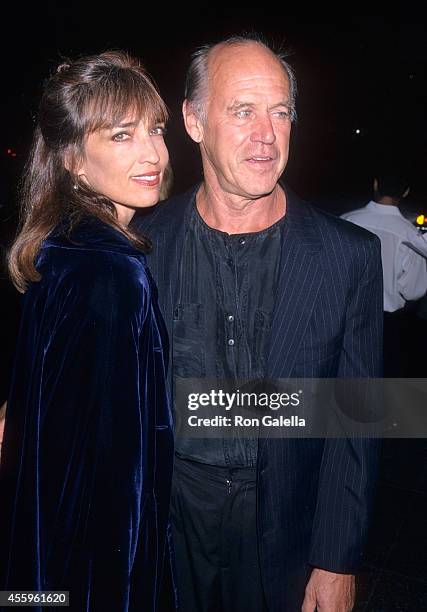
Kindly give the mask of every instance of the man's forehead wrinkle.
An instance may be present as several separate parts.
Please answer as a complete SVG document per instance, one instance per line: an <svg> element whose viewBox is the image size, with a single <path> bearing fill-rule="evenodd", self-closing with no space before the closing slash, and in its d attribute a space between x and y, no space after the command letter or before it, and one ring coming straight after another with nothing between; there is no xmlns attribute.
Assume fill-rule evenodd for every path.
<svg viewBox="0 0 427 612"><path fill-rule="evenodd" d="M281 98L289 94L289 84L287 80L276 76L262 75L253 75L248 75L237 78L227 78L227 75L221 76L215 79L215 75L212 75L211 83L214 87L215 95L220 95L224 93L232 95L234 99L242 98L246 95L250 94L257 95L262 95L264 87L283 91Z"/></svg>
<svg viewBox="0 0 427 612"><path fill-rule="evenodd" d="M234 69L229 69L220 62L213 65L209 75L209 85L217 95L225 94L226 95L232 94L234 98L239 98L239 92L262 92L263 87L267 87L281 89L289 95L289 80L282 70L272 72L264 69L254 70L247 67L242 68L241 74L237 75ZM248 69L253 71L248 73Z"/></svg>
<svg viewBox="0 0 427 612"><path fill-rule="evenodd" d="M247 97L243 96L233 96L227 103L227 108L233 110L238 109L244 107L248 107L253 108L266 105L270 108L274 108L282 106L288 106L289 102L288 96L286 94L282 96L279 95L275 100L267 99L262 95L256 95Z"/></svg>
<svg viewBox="0 0 427 612"><path fill-rule="evenodd" d="M229 47L220 46L219 48L213 50L208 61L208 72L209 78L213 80L221 73L220 78L224 79L228 75L232 75L233 77L241 71L252 71L241 78L247 79L268 77L269 78L278 78L278 76L272 76L273 72L280 73L281 77L286 77L283 67L278 59L269 51L257 44L249 44L247 45L237 45ZM257 69L251 63L259 64ZM264 72L264 74L256 74L259 72Z"/></svg>

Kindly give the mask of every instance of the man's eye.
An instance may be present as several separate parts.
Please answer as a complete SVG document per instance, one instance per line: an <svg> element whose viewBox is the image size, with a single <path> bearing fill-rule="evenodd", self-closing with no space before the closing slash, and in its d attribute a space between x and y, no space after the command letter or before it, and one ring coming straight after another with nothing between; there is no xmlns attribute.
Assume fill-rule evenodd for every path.
<svg viewBox="0 0 427 612"><path fill-rule="evenodd" d="M250 110L240 110L236 112L236 116L239 118L246 118L250 116L251 112Z"/></svg>
<svg viewBox="0 0 427 612"><path fill-rule="evenodd" d="M166 127L164 126L156 126L152 128L149 133L151 135L159 135L164 136L166 133Z"/></svg>
<svg viewBox="0 0 427 612"><path fill-rule="evenodd" d="M288 119L290 115L289 112L290 111L276 111L274 114L277 118L282 119Z"/></svg>
<svg viewBox="0 0 427 612"><path fill-rule="evenodd" d="M117 133L112 136L112 140L116 142L122 142L130 138L130 136L128 133L124 132L119 132L121 133Z"/></svg>

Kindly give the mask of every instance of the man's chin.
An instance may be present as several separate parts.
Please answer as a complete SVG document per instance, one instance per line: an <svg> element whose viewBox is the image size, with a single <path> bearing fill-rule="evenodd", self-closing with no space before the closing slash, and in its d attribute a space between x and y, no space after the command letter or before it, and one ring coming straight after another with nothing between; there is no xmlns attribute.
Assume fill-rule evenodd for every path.
<svg viewBox="0 0 427 612"><path fill-rule="evenodd" d="M235 182L228 182L220 183L220 186L223 192L231 194L235 196L251 199L259 199L271 195L278 186L278 180L277 178L266 180L258 177L255 179L252 177L241 177L242 180Z"/></svg>
<svg viewBox="0 0 427 612"><path fill-rule="evenodd" d="M272 194L279 184L276 182L269 182L261 183L263 182L253 183L253 184L244 186L246 193L255 199L266 197Z"/></svg>

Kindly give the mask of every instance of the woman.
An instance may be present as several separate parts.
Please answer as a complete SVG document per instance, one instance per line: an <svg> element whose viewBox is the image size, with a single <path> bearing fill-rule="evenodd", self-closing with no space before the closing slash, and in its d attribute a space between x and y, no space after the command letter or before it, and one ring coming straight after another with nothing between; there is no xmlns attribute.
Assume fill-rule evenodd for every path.
<svg viewBox="0 0 427 612"><path fill-rule="evenodd" d="M44 87L32 152L25 175L23 195L23 225L10 253L9 269L17 289L25 291L23 316L11 393L8 404L1 471L0 545L1 571L0 589L68 590L72 611L157 610L162 571L168 560L165 543L172 463L171 415L165 386L167 345L164 325L156 301L156 291L144 261L149 242L134 235L127 226L136 210L157 203L169 157L164 141L167 110L141 63L121 52L108 52L60 66Z"/></svg>

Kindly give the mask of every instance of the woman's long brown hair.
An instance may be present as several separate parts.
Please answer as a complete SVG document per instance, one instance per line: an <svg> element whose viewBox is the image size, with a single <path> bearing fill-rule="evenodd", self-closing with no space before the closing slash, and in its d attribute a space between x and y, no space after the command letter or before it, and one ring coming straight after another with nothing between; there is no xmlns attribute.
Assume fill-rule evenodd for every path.
<svg viewBox="0 0 427 612"><path fill-rule="evenodd" d="M167 109L154 84L139 60L121 51L110 51L94 56L86 57L67 64L62 64L46 83L40 104L37 124L29 157L24 172L21 190L21 219L20 230L11 248L8 260L9 270L13 283L19 291L25 292L29 281L40 281L40 275L35 266L35 261L42 243L63 218L68 218L70 230L84 216L91 215L112 226L128 237L135 246L146 252L151 246L148 240L135 234L119 223L114 205L109 199L91 190L89 186L80 180L73 170L83 153L85 136L101 128L112 127L131 114L149 125L167 121ZM167 168L166 179L170 172Z"/></svg>

